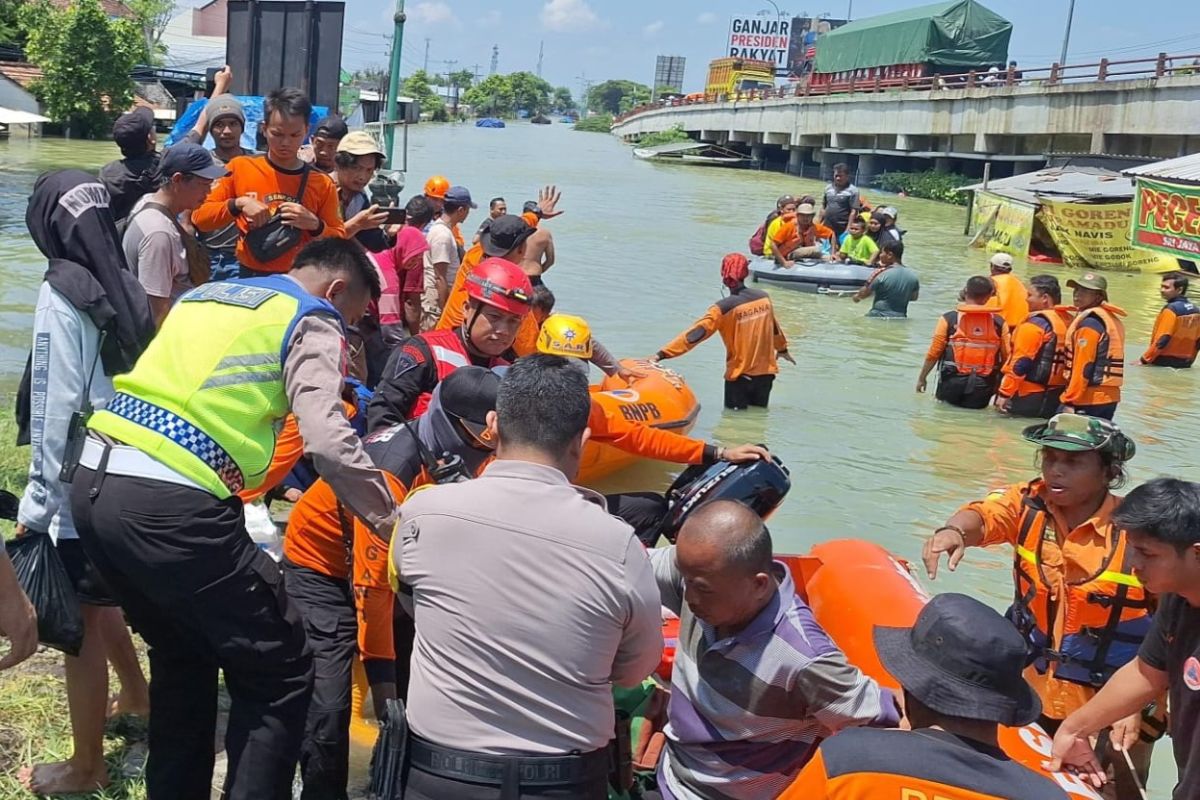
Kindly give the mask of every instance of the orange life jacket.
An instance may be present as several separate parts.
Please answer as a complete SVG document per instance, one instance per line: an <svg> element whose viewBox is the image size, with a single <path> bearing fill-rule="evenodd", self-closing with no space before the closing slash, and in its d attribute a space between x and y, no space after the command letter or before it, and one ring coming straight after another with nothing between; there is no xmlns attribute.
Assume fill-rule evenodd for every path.
<svg viewBox="0 0 1200 800"><path fill-rule="evenodd" d="M1060 387L1067 384L1066 368L1066 348L1068 324L1061 313L1066 307L1057 307L1053 309L1031 312L1030 317L1039 317L1045 320L1049 327L1043 334L1042 343L1030 372L1024 377L1027 381L1049 387Z"/></svg>
<svg viewBox="0 0 1200 800"><path fill-rule="evenodd" d="M1100 306L1079 311L1067 331L1067 339L1066 348L1067 360L1065 373L1068 381L1074 368L1074 341L1076 331L1089 316L1095 316L1103 323L1105 331L1100 340L1097 350L1096 357L1089 374L1084 375L1090 386L1104 386L1118 388L1122 386L1125 362L1124 341L1124 327L1118 316L1125 316L1125 310L1105 302Z"/></svg>
<svg viewBox="0 0 1200 800"><path fill-rule="evenodd" d="M943 315L947 325L947 346L942 359L943 373L956 372L961 375L975 375L987 377L1001 368L1001 351L1004 335L1004 323L994 305L961 304L956 310Z"/></svg>
<svg viewBox="0 0 1200 800"><path fill-rule="evenodd" d="M1015 600L1007 615L1032 645L1033 663L1039 673L1045 673L1054 662L1056 678L1094 687L1102 686L1115 671L1135 657L1151 625L1150 601L1140 582L1131 572L1126 537L1114 529L1109 549L1093 563L1081 565L1090 577L1078 582L1064 584L1061 596L1055 598L1041 566L1041 547L1048 530L1053 530L1053 518L1035 489L1040 483L1035 482L1033 491L1027 492L1023 501L1014 564ZM1057 603L1066 603L1062 631L1055 631Z"/></svg>

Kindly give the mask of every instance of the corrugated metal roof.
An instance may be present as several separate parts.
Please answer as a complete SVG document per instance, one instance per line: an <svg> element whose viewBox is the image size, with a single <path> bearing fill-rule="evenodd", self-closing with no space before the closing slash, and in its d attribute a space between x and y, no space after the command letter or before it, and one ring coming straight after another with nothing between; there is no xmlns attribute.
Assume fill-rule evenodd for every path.
<svg viewBox="0 0 1200 800"><path fill-rule="evenodd" d="M1120 173L1102 168L1078 166L1062 168L1050 168L1015 176L990 181L985 189L982 183L961 187L958 191L975 190L986 191L1015 200L1036 205L1040 197L1094 201L1118 201L1133 198L1133 188L1130 181L1122 177Z"/></svg>
<svg viewBox="0 0 1200 800"><path fill-rule="evenodd" d="M1123 170L1123 174L1138 177L1150 177L1171 180L1177 180L1200 183L1200 153L1198 153Z"/></svg>

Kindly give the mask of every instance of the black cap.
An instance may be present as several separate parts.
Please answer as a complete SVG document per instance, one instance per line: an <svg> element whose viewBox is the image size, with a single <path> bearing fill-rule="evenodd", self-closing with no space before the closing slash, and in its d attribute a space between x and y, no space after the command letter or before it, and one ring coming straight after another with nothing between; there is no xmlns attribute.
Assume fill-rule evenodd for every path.
<svg viewBox="0 0 1200 800"><path fill-rule="evenodd" d="M177 173L215 180L228 174L225 167L216 163L209 152L202 146L189 142L181 142L167 149L163 154L159 164L158 171L161 176L169 177Z"/></svg>
<svg viewBox="0 0 1200 800"><path fill-rule="evenodd" d="M153 112L149 107L140 106L135 109L119 116L113 124L112 135L115 142L122 151L140 152L144 150L148 138L154 130L154 117Z"/></svg>
<svg viewBox="0 0 1200 800"><path fill-rule="evenodd" d="M1027 643L1010 621L979 601L962 594L946 593L935 596L922 610L912 628L894 628L878 626L874 629L874 641L882 664L903 688L931 710L950 716L987 721L1009 726L1021 726L1036 720L1041 712L1041 701L1022 675L1027 659Z"/></svg>
<svg viewBox="0 0 1200 800"><path fill-rule="evenodd" d="M487 413L495 409L500 376L491 370L477 366L469 366L456 369L442 381L438 389L441 408L451 418L463 426L473 445L494 450L495 442L487 433Z"/></svg>
<svg viewBox="0 0 1200 800"><path fill-rule="evenodd" d="M330 115L319 121L315 131L314 136L319 136L327 139L340 140L347 135L349 131L348 127L343 118L334 115Z"/></svg>
<svg viewBox="0 0 1200 800"><path fill-rule="evenodd" d="M502 257L518 246L534 233L534 229L520 217L512 215L503 215L494 219L480 235L480 244L485 254L492 257Z"/></svg>
<svg viewBox="0 0 1200 800"><path fill-rule="evenodd" d="M543 213L537 201L531 201L533 200L525 202L522 209L523 213L532 213L541 218Z"/></svg>

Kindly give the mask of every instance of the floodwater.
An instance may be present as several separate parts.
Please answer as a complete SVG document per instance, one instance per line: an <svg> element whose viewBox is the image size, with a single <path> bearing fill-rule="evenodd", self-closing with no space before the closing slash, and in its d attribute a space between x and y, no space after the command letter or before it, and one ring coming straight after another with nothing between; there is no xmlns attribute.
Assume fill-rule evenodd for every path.
<svg viewBox="0 0 1200 800"><path fill-rule="evenodd" d="M859 537L879 542L901 557L918 562L922 540L960 505L997 487L1034 476L1034 450L1020 438L1023 421L1003 419L991 411L955 410L913 390L937 316L952 308L966 277L987 272L984 253L966 249L965 209L917 199L890 198L906 231L906 260L922 277L921 300L911 306L909 320L865 319L866 307L841 299L771 288L772 297L799 366L782 363L769 411L729 412L722 408L723 349L717 338L667 365L685 375L703 406L694 434L725 443L764 442L790 467L792 494L769 523L778 551L799 552L824 539ZM821 184L775 173L646 163L633 158L628 148L613 137L575 132L562 123L539 127L516 121L503 130L457 126L416 126L409 135L409 195L419 191L426 177L438 173L469 187L481 207L465 225L472 231L485 214L488 198L504 195L511 210L552 182L562 190L564 215L547 223L555 234L558 262L547 277L562 311L584 315L605 345L622 356L648 357L720 298L719 262L726 252L746 250L748 238L780 194L820 194ZM112 144L16 138L0 145L0 374L13 387L28 349L30 315L44 263L24 231L24 202L39 170L69 166L93 170L118 154ZM1200 409L1194 399L1200 371L1129 367L1118 421L1139 445L1130 469L1133 483L1164 474L1186 476ZM1011 598L1010 552L975 550L953 574L943 571L932 590L970 593L999 608ZM1159 307L1157 275L1109 274L1110 299L1127 310L1128 361L1137 362ZM616 476L600 488L608 490L663 489L678 467L645 463ZM1167 746L1159 746L1151 796L1166 798L1175 777ZM1070 277L1059 268L1018 264L1020 278L1044 272Z"/></svg>

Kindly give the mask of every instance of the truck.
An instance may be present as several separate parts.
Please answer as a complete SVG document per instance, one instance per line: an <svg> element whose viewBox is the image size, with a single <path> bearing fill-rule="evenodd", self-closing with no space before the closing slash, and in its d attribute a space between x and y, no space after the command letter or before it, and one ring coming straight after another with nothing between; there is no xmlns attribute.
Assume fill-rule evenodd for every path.
<svg viewBox="0 0 1200 800"><path fill-rule="evenodd" d="M710 63L705 93L709 95L723 95L733 97L751 92L775 88L775 64L770 61L745 59L736 57L717 58Z"/></svg>

